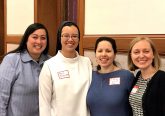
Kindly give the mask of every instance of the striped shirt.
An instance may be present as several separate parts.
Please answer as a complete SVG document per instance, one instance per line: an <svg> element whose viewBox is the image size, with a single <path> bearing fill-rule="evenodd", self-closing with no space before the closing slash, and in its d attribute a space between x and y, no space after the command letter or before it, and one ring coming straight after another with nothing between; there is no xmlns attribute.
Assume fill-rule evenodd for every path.
<svg viewBox="0 0 165 116"><path fill-rule="evenodd" d="M143 95L144 94L147 87L147 83L152 79L150 78L144 80L142 77L139 77L137 82L133 88L129 97L129 99L131 106L133 110L133 116L143 116L142 99Z"/></svg>

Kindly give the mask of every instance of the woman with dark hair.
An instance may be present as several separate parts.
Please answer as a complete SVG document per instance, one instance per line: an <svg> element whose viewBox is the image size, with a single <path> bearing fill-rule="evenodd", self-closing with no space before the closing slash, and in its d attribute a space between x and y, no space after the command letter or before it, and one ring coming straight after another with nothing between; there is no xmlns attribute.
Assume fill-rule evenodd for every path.
<svg viewBox="0 0 165 116"><path fill-rule="evenodd" d="M101 37L96 40L95 47L96 62L98 63L97 70L92 72L92 82L89 89L87 96L87 102L91 115L92 116L132 116L132 112L131 108L129 104L129 96L134 78L133 74L130 71L123 69L120 68L115 61L115 57L117 52L117 48L115 40L111 38L107 37Z"/></svg>
<svg viewBox="0 0 165 116"><path fill-rule="evenodd" d="M59 52L57 51L62 49L61 39L61 35L63 27L68 26L75 26L76 27L78 32L77 33L77 37L80 38L80 31L78 26L76 26L78 25L74 23L69 21L66 21L62 22L62 23L59 28L57 32L57 40L56 53ZM75 49L78 53L79 51L79 43Z"/></svg>
<svg viewBox="0 0 165 116"><path fill-rule="evenodd" d="M90 84L92 69L91 63L89 58L82 56L81 57L78 53L78 47L80 39L80 32L78 27L74 22L68 21L64 21L59 28L57 35L57 51L56 49L57 54L53 57L47 61L45 62L40 74L39 81L39 98L40 116L88 116L89 112L88 114L86 103L86 97L88 89Z"/></svg>
<svg viewBox="0 0 165 116"><path fill-rule="evenodd" d="M45 60L47 60L50 56L48 55L49 45L49 37L48 32L45 26L39 23L35 23L30 25L29 26L26 30L18 47L14 50L6 54L0 66L0 116L39 116L39 112L38 93L38 82L39 74Z"/></svg>

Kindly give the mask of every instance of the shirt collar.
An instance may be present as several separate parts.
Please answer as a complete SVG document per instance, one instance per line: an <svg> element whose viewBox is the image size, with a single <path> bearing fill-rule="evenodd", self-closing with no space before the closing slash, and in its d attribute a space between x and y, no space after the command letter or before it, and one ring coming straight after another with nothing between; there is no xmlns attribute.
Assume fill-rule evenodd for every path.
<svg viewBox="0 0 165 116"><path fill-rule="evenodd" d="M22 61L25 62L33 61L36 62L29 54L27 50L26 50L22 52L21 51L21 55L20 53ZM39 60L39 64L41 64L50 57L47 55L41 54L41 56Z"/></svg>

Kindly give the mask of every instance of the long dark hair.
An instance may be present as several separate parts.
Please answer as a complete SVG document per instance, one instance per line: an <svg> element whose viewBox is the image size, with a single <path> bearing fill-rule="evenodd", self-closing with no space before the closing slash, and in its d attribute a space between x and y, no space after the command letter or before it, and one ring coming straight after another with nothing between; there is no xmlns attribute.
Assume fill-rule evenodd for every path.
<svg viewBox="0 0 165 116"><path fill-rule="evenodd" d="M25 50L27 50L27 44L26 44L28 40L28 38L30 35L31 34L35 31L39 29L44 29L46 32L47 45L44 51L43 50L43 54L48 54L49 46L49 36L47 28L42 24L40 23L34 23L30 25L29 25L27 29L26 29L24 34L18 47L14 50L9 52L8 54L11 53L21 52Z"/></svg>
<svg viewBox="0 0 165 116"><path fill-rule="evenodd" d="M71 21L63 21L58 29L57 34L57 38L56 51L55 53L57 54L58 50L61 50L62 49L61 40L61 35L63 27L68 26L75 26L77 28L78 32L78 37L80 40L80 32L79 28L77 24ZM79 52L79 43L76 49L77 52Z"/></svg>

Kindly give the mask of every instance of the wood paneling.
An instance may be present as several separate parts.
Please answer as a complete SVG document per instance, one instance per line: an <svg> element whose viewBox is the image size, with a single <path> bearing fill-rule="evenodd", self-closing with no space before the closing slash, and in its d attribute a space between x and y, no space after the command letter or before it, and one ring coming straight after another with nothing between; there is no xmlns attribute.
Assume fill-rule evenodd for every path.
<svg viewBox="0 0 165 116"><path fill-rule="evenodd" d="M165 35L101 35L99 36L100 35L85 36L84 34L82 42L83 50L93 50L94 48L94 46L96 39L100 37L101 36L106 36L114 38L116 40L117 48L119 53L127 53L129 44L133 38L137 37L138 36L142 36L149 37L153 40L160 55L165 56L165 52L164 48L165 50L164 44L165 46Z"/></svg>
<svg viewBox="0 0 165 116"><path fill-rule="evenodd" d="M151 38L154 42L158 51L161 54L159 55L165 56L165 46L164 48L165 42L165 34L160 34L162 35L156 34L154 35L150 34L146 35L148 34L142 35L144 34L131 34L127 35L129 34L117 35L118 34L114 35L96 35L98 34L94 35L86 35L84 34L85 20L85 0L78 0L78 24L80 28L81 33L80 38L80 54L84 55L83 54L85 49L86 50L94 49L94 45L97 38L101 36L106 36L111 37L115 39L117 44L118 52L125 53L127 53L128 47L129 44L132 39L138 36L143 36Z"/></svg>
<svg viewBox="0 0 165 116"><path fill-rule="evenodd" d="M0 56L4 54L4 0L0 0Z"/></svg>
<svg viewBox="0 0 165 116"><path fill-rule="evenodd" d="M49 1L43 0L37 0L35 7L36 11L35 10L36 22L44 23L43 24L48 28L50 39L50 47L49 51L50 55L54 55L55 53L56 44L56 40L57 30L60 24L64 19L65 21L65 12L67 11L65 7L66 3L66 0L47 0Z"/></svg>
<svg viewBox="0 0 165 116"><path fill-rule="evenodd" d="M19 44L21 40L22 36L23 35L7 35L6 38L6 45L8 43Z"/></svg>
<svg viewBox="0 0 165 116"><path fill-rule="evenodd" d="M65 18L70 21L77 22L77 0L66 0L65 8L66 6Z"/></svg>
<svg viewBox="0 0 165 116"><path fill-rule="evenodd" d="M41 0L37 0L36 4L36 8L34 9L36 9L35 13L37 14L35 14L37 18L36 17L36 22L39 22L43 24L47 27L49 33L50 43L49 41L50 46L50 50L49 51L50 55L54 55L55 51L56 39L56 35L58 19L57 16L58 18L57 8L61 9L61 4L60 6L57 2L57 0L47 0L49 1ZM61 12L61 11L62 10L58 11Z"/></svg>

